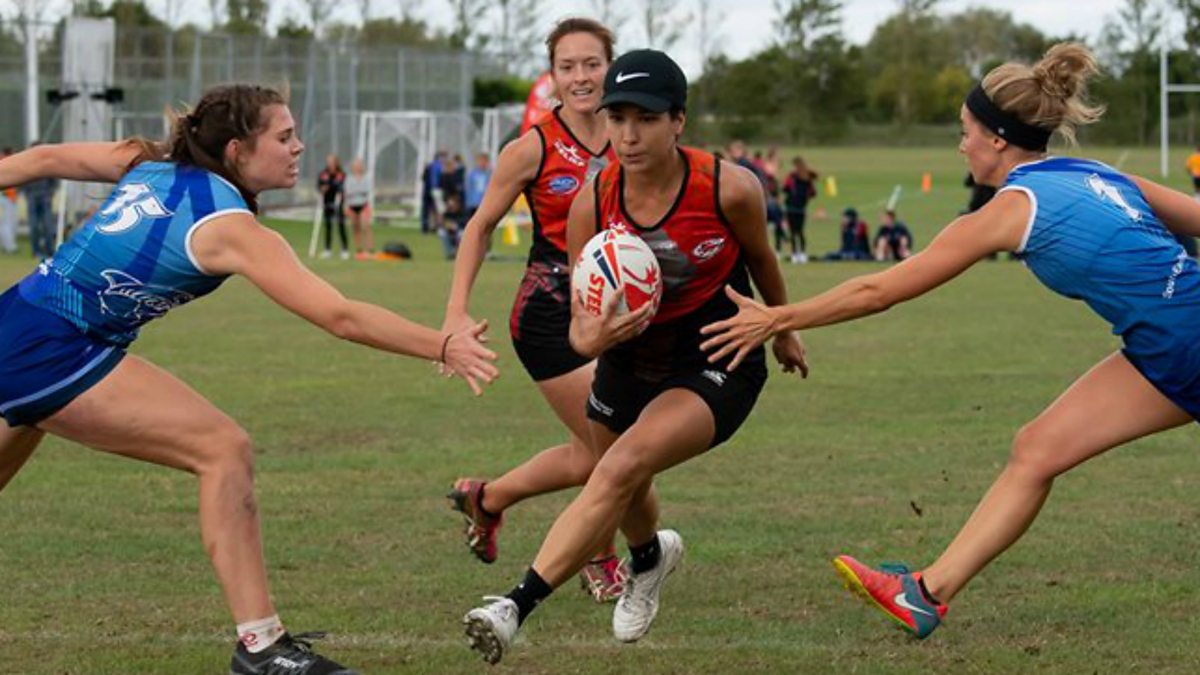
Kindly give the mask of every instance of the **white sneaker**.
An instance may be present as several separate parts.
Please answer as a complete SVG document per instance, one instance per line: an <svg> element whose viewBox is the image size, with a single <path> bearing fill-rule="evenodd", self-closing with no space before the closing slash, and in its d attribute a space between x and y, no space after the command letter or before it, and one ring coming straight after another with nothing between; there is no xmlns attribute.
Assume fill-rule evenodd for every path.
<svg viewBox="0 0 1200 675"><path fill-rule="evenodd" d="M349 251L345 250L343 250L340 254L340 258L343 260L348 260L350 259L350 255Z"/></svg>
<svg viewBox="0 0 1200 675"><path fill-rule="evenodd" d="M472 649L478 651L486 662L494 665L500 661L505 651L510 648L519 628L518 609L514 601L506 597L484 596L484 600L491 601L488 605L471 610L464 617L465 631Z"/></svg>
<svg viewBox="0 0 1200 675"><path fill-rule="evenodd" d="M319 255L319 259L329 259L333 253L328 249L324 249Z"/></svg>
<svg viewBox="0 0 1200 675"><path fill-rule="evenodd" d="M684 548L680 535L675 530L660 530L657 534L660 542L661 554L659 564L651 570L638 574L631 574L625 583L625 588L613 611L613 632L616 639L623 642L635 642L647 633L658 611L661 588L668 575L675 570L683 556Z"/></svg>

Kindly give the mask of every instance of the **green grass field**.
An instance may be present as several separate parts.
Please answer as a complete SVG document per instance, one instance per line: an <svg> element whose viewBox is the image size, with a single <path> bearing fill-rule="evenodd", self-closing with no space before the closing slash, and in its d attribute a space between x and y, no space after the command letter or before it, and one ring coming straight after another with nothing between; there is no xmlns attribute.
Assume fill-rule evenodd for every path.
<svg viewBox="0 0 1200 675"><path fill-rule="evenodd" d="M281 311L242 280L148 328L132 351L170 369L246 426L258 443L260 505L274 592L281 614L293 630L329 629L323 650L366 673L775 673L1196 672L1196 540L1200 533L1195 434L1191 428L1156 436L1097 459L1063 478L1031 532L958 598L943 629L923 644L912 641L840 588L828 560L843 551L868 559L928 563L952 537L1004 463L1012 434L1118 342L1086 307L1053 296L1016 262L984 263L932 295L878 317L806 334L814 372L806 382L774 372L752 417L729 444L660 477L664 523L681 531L689 548L683 566L667 585L654 631L638 645L618 645L610 636L610 608L594 605L569 583L529 620L518 647L495 669L486 668L465 646L458 620L485 595L507 592L532 558L543 534L571 494L544 496L511 510L498 563L484 567L468 554L442 494L458 474L495 475L564 436L510 350L505 322L522 264L485 264L474 302L475 315L490 318L504 376L478 400L460 383L435 377L430 365L339 342ZM195 481L186 475L50 440L0 497L0 673L224 673L232 643L232 627L197 535ZM894 183L906 185L900 209L922 245L965 204L962 161L950 150L827 150L805 152L818 171L836 174L843 194L820 201L833 216L852 203L871 221ZM406 263L316 261L313 269L351 296L384 304L425 323L440 323L450 272L433 238L398 229L378 233L414 247L416 260ZM847 263L784 267L791 295L799 298L879 266ZM835 218L809 222L813 253L835 248ZM32 268L27 257L0 259L0 283L10 284ZM1157 155L1141 150L1127 156L1126 169L1150 173ZM300 249L307 241L307 225L279 225ZM922 170L935 175L932 195L917 190ZM1101 148L1098 157L1115 163L1122 152Z"/></svg>

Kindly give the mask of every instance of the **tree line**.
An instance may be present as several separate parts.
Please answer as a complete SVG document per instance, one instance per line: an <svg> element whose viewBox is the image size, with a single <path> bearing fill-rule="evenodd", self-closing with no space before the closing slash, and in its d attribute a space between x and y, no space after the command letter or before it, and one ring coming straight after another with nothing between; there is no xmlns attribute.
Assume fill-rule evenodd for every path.
<svg viewBox="0 0 1200 675"><path fill-rule="evenodd" d="M864 130L886 128L884 135L921 139L920 127L954 125L963 96L992 67L1007 60L1034 61L1053 43L1073 39L1090 45L1101 61L1105 74L1093 85L1092 95L1109 106L1105 120L1086 132L1092 141L1146 144L1157 139L1159 119L1159 44L1169 40L1171 81L1200 82L1200 0L1124 0L1097 36L1051 35L1001 9L974 7L957 12L944 11L941 0L895 0L895 11L875 27L866 44L851 44L844 35L844 3L840 0L774 0L773 37L748 58L732 59L720 47L737 36L724 33L722 5L714 0L589 0L591 14L615 30L621 47L652 46L679 56L691 52L703 66L692 78L691 111L693 135L794 143L871 135ZM544 67L544 24L554 13L553 0L360 0L348 4L327 0L206 0L210 22L205 28L181 22L185 0L73 0L70 12L183 32L208 31L361 44L478 51L493 57L506 76L476 82L476 105L523 100L533 77ZM1172 131L1178 142L1195 142L1200 94L1171 99ZM437 28L423 15L435 1L452 15L451 26ZM285 8L273 26L268 23L275 3Z"/></svg>

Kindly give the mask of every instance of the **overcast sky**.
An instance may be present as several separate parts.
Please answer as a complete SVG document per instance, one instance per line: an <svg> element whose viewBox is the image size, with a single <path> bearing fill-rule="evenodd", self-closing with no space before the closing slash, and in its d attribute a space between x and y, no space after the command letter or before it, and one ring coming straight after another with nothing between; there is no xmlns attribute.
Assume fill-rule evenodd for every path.
<svg viewBox="0 0 1200 675"><path fill-rule="evenodd" d="M954 13L970 7L986 7L1010 12L1017 22L1032 24L1050 37L1075 33L1092 39L1097 36L1107 17L1114 16L1124 0L942 0L939 6L940 13ZM720 51L735 59L743 58L768 46L775 38L775 0L713 0L712 4L719 15ZM842 31L851 42L862 44L868 40L877 24L897 11L898 0L843 0ZM417 16L444 32L453 24L450 0L408 0ZM689 28L671 52L690 75L698 74L700 62L695 33L695 21L687 21ZM146 0L160 12L169 2L180 8L182 20L205 24L209 22L208 3L189 0ZM575 14L591 15L592 0L546 0L545 5L553 8L545 17L547 31L556 19ZM300 22L305 15L302 0L278 0L273 3L271 23L278 26L287 15ZM347 22L358 22L358 2L338 0L331 19ZM628 21L621 32L619 50L643 46L635 22ZM372 0L373 15L380 16L396 13L400 3L393 0ZM617 5L627 16L639 4L638 0L617 0ZM695 0L676 0L676 12L694 12Z"/></svg>
<svg viewBox="0 0 1200 675"><path fill-rule="evenodd" d="M1081 34L1089 38L1098 35L1106 16L1113 15L1125 0L1007 0L1003 3L992 0L941 0L939 13L954 13L970 7L987 7L1010 12L1016 21L1033 25L1048 35ZM777 14L774 0L714 0L713 5L723 18L720 22L721 50L732 58L740 59L761 50L775 39L774 21ZM898 0L844 0L842 15L843 32L851 42L862 44L869 39L876 25L898 10ZM698 73L700 64L695 33L686 33L671 51L690 76ZM422 0L416 4L427 21L444 29L451 25L450 3L445 0ZM555 11L548 21L576 13L588 14L593 5L589 0L549 0ZM639 32L630 21L623 30L621 49L638 47ZM676 5L687 11L695 5L694 0L677 0ZM623 0L625 10L636 5L636 0Z"/></svg>

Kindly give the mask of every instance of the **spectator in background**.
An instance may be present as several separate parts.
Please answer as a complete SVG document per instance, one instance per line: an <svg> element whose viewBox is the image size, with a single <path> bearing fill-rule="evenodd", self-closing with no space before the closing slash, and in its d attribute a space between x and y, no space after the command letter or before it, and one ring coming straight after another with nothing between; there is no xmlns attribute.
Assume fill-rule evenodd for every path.
<svg viewBox="0 0 1200 675"><path fill-rule="evenodd" d="M467 170L465 160L461 154L454 154L454 175L453 180L460 196L465 206L465 180Z"/></svg>
<svg viewBox="0 0 1200 675"><path fill-rule="evenodd" d="M747 155L746 147L743 140L735 139L729 143L728 152L728 157L732 162L749 170L763 182L764 177L760 168L754 164Z"/></svg>
<svg viewBox="0 0 1200 675"><path fill-rule="evenodd" d="M968 172L964 181L964 186L970 189L971 193L965 213L973 213L981 208L992 199L996 193L996 187L978 184L970 172Z"/></svg>
<svg viewBox="0 0 1200 675"><path fill-rule="evenodd" d="M785 235L784 214L780 199L780 187L777 174L765 169L762 175L763 189L766 200L766 220L772 227L774 234L775 250L777 257L782 257L782 241Z"/></svg>
<svg viewBox="0 0 1200 675"><path fill-rule="evenodd" d="M1192 180L1193 194L1197 199L1200 199L1200 145L1197 145L1194 152L1188 158L1186 162L1186 167Z"/></svg>
<svg viewBox="0 0 1200 675"><path fill-rule="evenodd" d="M837 251L826 254L825 260L837 261L842 260L872 260L869 239L869 230L867 224L859 218L857 210L850 206L844 210L840 226L841 238L841 248Z"/></svg>
<svg viewBox="0 0 1200 675"><path fill-rule="evenodd" d="M0 196L0 252L7 254L16 253L17 209L17 192L15 188L6 188ZM14 154L12 147L4 147L2 156L6 158Z"/></svg>
<svg viewBox="0 0 1200 675"><path fill-rule="evenodd" d="M791 261L795 263L807 263L805 228L807 203L817 195L816 182L818 173L809 168L802 157L798 156L793 159L793 168L783 183L784 208L791 249ZM781 248L777 242L776 249Z"/></svg>
<svg viewBox="0 0 1200 675"><path fill-rule="evenodd" d="M318 189L321 194L323 211L322 215L325 232L324 249L320 257L328 259L331 255L332 236L333 224L336 219L342 248L341 256L343 260L349 258L349 252L343 207L345 174L336 155L331 153L327 157L326 166L318 176Z"/></svg>
<svg viewBox="0 0 1200 675"><path fill-rule="evenodd" d="M766 174L766 171L764 155L762 150L755 151L751 162L760 178L765 178Z"/></svg>
<svg viewBox="0 0 1200 675"><path fill-rule="evenodd" d="M778 154L778 146L772 144L768 149L762 164L762 167L765 174L778 178L780 170Z"/></svg>
<svg viewBox="0 0 1200 675"><path fill-rule="evenodd" d="M1197 145L1194 151L1186 160L1186 168L1191 179L1194 199L1200 200L1200 145ZM1173 233L1174 239L1180 243L1189 257L1195 258L1197 255L1197 245L1194 238L1185 234Z"/></svg>
<svg viewBox="0 0 1200 675"><path fill-rule="evenodd" d="M461 195L457 193L448 193L445 200L445 207L438 232L446 259L451 261L456 258L460 237L460 231L466 222L464 209Z"/></svg>
<svg viewBox="0 0 1200 675"><path fill-rule="evenodd" d="M875 239L874 256L877 261L901 261L906 259L911 255L912 239L911 232L903 222L897 220L894 210L886 210L883 214L883 221L878 230Z"/></svg>
<svg viewBox="0 0 1200 675"><path fill-rule="evenodd" d="M481 203L492 174L489 155L485 153L479 153L476 158L476 164L466 175L464 201L466 219L469 221Z"/></svg>
<svg viewBox="0 0 1200 675"><path fill-rule="evenodd" d="M44 178L27 183L20 189L26 197L32 254L36 258L47 258L53 256L55 249L55 239L56 231L52 203L54 194L58 188L59 180L52 178Z"/></svg>
<svg viewBox="0 0 1200 675"><path fill-rule="evenodd" d="M443 214L451 197L457 197L461 209L465 184L465 175L459 162L460 156L451 156L447 154L443 157L442 168L440 176L439 187L441 191Z"/></svg>
<svg viewBox="0 0 1200 675"><path fill-rule="evenodd" d="M420 214L421 232L426 233L434 231L437 227L440 217L437 200L433 192L440 189L441 178L443 163L446 154L445 150L438 150L433 159L422 171L422 197Z"/></svg>
<svg viewBox="0 0 1200 675"><path fill-rule="evenodd" d="M962 215L975 212L988 203L995 195L997 190L994 186L983 185L976 182L972 174L967 172L963 185L971 190L969 202L965 210L959 214ZM993 252L987 255L987 260L998 260L998 253ZM1013 259L1012 254L1009 252L1009 259Z"/></svg>
<svg viewBox="0 0 1200 675"><path fill-rule="evenodd" d="M361 158L355 158L352 163L350 175L346 177L344 187L344 202L351 222L357 259L366 259L374 257L375 250L369 210L371 187L371 178L365 174L365 167Z"/></svg>

